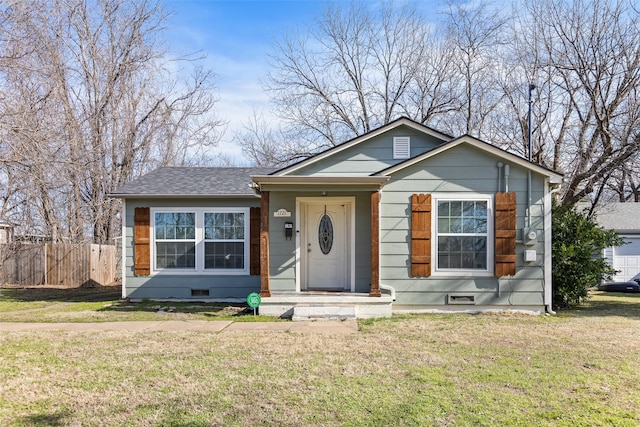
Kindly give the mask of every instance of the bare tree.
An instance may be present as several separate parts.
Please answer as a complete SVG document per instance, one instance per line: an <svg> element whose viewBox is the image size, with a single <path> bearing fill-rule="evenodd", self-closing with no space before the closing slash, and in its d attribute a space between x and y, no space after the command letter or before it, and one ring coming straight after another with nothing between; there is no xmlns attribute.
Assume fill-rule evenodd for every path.
<svg viewBox="0 0 640 427"><path fill-rule="evenodd" d="M537 51L540 59L539 72L549 77L546 84L547 95L554 107L546 114L544 132L539 138L553 142L542 155L550 166L567 173L567 182L563 189L563 202L573 204L592 194L598 194L615 172L624 168L640 151L640 100L638 96L640 85L640 16L627 1L595 1L577 0L570 3L549 1L529 3L527 8L533 22L528 31L537 35L535 39L538 43L530 48Z"/></svg>
<svg viewBox="0 0 640 427"><path fill-rule="evenodd" d="M472 6L458 1L453 1L448 4L447 13L447 34L455 51L452 60L459 78L458 91L460 100L459 119L452 115L447 116L450 131L457 134L463 133L484 137L484 127L491 114L500 104L502 97L498 84L501 65L496 59L500 57L500 47L506 43L505 31L507 20L505 13L495 10L491 4L484 1ZM454 126L461 121L457 129Z"/></svg>
<svg viewBox="0 0 640 427"><path fill-rule="evenodd" d="M2 134L2 164L8 175L28 183L27 189L15 193L25 202L4 213L25 218L24 227L37 227L57 240L108 242L118 233L116 219L120 203L108 197L108 193L137 175L161 165L190 163L192 156L199 157L218 142L220 122L210 114L214 103L212 74L201 69L189 57L178 61L186 69L176 74L170 68L159 38L166 15L161 7L151 1L105 0L56 0L49 2L14 2L1 10L0 71L4 103L0 108L0 130Z"/></svg>
<svg viewBox="0 0 640 427"><path fill-rule="evenodd" d="M322 147L329 146L369 131L394 119L406 109L408 91L422 65L427 28L415 10L408 5L398 6L389 1L373 12L363 3L353 3L347 9L334 5L328 7L315 28L307 34L291 34L279 43L272 58L273 68L268 77L267 85L276 107L276 113L288 124L296 128L302 140L315 142Z"/></svg>

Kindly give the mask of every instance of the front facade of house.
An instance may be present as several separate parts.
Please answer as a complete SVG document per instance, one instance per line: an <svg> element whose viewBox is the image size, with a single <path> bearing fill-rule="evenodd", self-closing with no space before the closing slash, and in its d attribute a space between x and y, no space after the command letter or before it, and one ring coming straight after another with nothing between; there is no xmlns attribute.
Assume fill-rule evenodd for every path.
<svg viewBox="0 0 640 427"><path fill-rule="evenodd" d="M264 302L282 295L297 296L319 293L376 298L393 293L393 311L453 310L522 310L540 312L551 309L551 189L561 182L562 176L467 135L456 139L404 118L281 170L181 168L160 169L120 189L114 196L123 197L123 297L133 298L222 299L246 297L249 292L260 292ZM189 191L179 190L174 180L187 180Z"/></svg>

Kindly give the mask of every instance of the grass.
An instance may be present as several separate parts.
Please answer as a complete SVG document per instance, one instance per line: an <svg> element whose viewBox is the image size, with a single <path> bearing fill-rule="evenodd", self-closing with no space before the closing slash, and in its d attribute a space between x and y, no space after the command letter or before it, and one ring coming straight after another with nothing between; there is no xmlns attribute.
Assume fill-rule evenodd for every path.
<svg viewBox="0 0 640 427"><path fill-rule="evenodd" d="M243 304L164 302L145 301L133 303L121 299L121 288L117 286L86 289L64 289L48 287L29 288L9 287L0 289L0 322L95 322L118 321L183 320L223 320L246 321L275 321L272 317L256 316Z"/></svg>
<svg viewBox="0 0 640 427"><path fill-rule="evenodd" d="M19 426L55 425L262 426L498 426L640 426L640 368L640 295L595 293L590 302L579 309L563 312L554 317L505 314L467 315L409 315L360 322L360 333L336 336L282 332L213 333L191 332L60 332L0 333L0 425Z"/></svg>

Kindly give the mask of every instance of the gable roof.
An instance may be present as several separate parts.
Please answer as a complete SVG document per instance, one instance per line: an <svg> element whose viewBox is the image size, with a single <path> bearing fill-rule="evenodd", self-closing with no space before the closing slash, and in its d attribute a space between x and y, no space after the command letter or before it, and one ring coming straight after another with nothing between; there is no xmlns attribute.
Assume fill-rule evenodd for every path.
<svg viewBox="0 0 640 427"><path fill-rule="evenodd" d="M390 130L404 125L412 128L418 131L434 137L443 141L443 142L451 140L452 136L446 134L412 120L406 117L402 117L367 133L356 137L350 140L328 149L310 157L293 164L272 172L271 175L282 176L322 160L377 136Z"/></svg>
<svg viewBox="0 0 640 427"><path fill-rule="evenodd" d="M122 198L143 197L247 197L256 196L251 184L251 175L272 173L273 168L245 168L223 167L161 167L115 190L110 196Z"/></svg>
<svg viewBox="0 0 640 427"><path fill-rule="evenodd" d="M462 144L467 144L486 152L506 161L514 163L520 166L538 173L549 177L552 183L561 183L563 178L563 174L529 161L519 156L469 135L463 135L426 152L375 173L371 176L386 176L413 165L421 161L437 155Z"/></svg>
<svg viewBox="0 0 640 427"><path fill-rule="evenodd" d="M596 221L601 227L621 233L640 233L640 203L630 202L623 203L621 202L615 202L611 203L604 203L595 210L596 217Z"/></svg>

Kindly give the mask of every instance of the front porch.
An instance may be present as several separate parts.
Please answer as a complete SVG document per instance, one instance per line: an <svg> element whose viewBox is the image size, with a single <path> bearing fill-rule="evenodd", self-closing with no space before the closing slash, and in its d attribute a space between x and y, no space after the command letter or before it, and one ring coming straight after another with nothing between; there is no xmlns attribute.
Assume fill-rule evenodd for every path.
<svg viewBox="0 0 640 427"><path fill-rule="evenodd" d="M393 300L391 295L383 294L379 297L372 298L369 293L328 292L316 291L308 292L272 292L270 297L263 298L259 308L260 314L278 317L289 318L295 321L312 320L361 319L383 317L391 317Z"/></svg>

